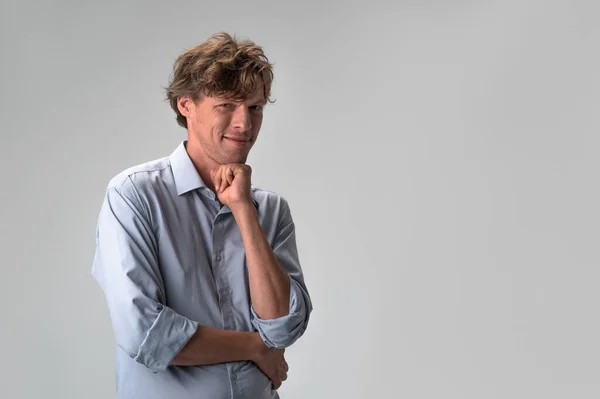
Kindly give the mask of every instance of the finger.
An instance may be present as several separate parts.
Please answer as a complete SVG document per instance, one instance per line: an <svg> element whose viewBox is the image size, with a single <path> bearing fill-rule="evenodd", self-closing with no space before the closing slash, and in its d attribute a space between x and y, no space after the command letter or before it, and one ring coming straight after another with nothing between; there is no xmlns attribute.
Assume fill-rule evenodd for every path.
<svg viewBox="0 0 600 399"><path fill-rule="evenodd" d="M227 168L227 180L229 185L231 185L233 181L234 177L234 173L232 169L231 168Z"/></svg>
<svg viewBox="0 0 600 399"><path fill-rule="evenodd" d="M289 367L287 362L285 360L283 364L283 368L287 374L288 370L289 372Z"/></svg>
<svg viewBox="0 0 600 399"><path fill-rule="evenodd" d="M276 381L278 382L273 381L272 383L273 389L277 390L282 384L282 382L280 381Z"/></svg>
<svg viewBox="0 0 600 399"><path fill-rule="evenodd" d="M219 192L220 185L221 181L221 174L219 168L217 168L212 171L211 171L213 182L215 186L215 191L218 192Z"/></svg>
<svg viewBox="0 0 600 399"><path fill-rule="evenodd" d="M230 171L230 167L224 167L223 166L221 175L222 181L222 190L223 190L229 186L230 184L228 177L229 171Z"/></svg>
<svg viewBox="0 0 600 399"><path fill-rule="evenodd" d="M287 373L283 373L282 378L281 377L282 382L287 380Z"/></svg>

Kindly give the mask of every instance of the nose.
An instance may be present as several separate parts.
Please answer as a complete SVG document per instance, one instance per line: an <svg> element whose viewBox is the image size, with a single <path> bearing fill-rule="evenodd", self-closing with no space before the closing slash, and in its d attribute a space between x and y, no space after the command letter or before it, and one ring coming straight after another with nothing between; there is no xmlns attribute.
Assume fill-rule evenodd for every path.
<svg viewBox="0 0 600 399"><path fill-rule="evenodd" d="M246 132L250 130L252 126L250 112L245 105L241 105L236 108L232 118L232 127L242 132Z"/></svg>

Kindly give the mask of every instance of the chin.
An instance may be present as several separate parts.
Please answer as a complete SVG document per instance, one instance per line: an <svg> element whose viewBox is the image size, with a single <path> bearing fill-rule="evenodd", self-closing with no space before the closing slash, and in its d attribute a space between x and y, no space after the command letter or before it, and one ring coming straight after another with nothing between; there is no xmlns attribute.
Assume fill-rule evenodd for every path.
<svg viewBox="0 0 600 399"><path fill-rule="evenodd" d="M245 157L224 157L222 158L220 163L222 164L226 164L235 163L245 164L247 160L247 156L243 156Z"/></svg>

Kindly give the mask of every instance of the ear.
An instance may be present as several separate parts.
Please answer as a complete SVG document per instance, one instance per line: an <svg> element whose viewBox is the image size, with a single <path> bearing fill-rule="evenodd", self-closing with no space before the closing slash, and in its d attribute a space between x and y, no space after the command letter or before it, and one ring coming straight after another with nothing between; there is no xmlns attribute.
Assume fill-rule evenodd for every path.
<svg viewBox="0 0 600 399"><path fill-rule="evenodd" d="M193 105L194 106L195 105L193 100L188 96L184 96L177 99L177 106L179 111L182 115L186 117L190 117Z"/></svg>

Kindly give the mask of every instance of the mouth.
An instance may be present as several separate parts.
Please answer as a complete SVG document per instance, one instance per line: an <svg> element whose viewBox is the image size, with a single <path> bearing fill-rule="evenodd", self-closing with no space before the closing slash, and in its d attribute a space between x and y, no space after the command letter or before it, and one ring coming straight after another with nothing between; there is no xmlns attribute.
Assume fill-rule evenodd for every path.
<svg viewBox="0 0 600 399"><path fill-rule="evenodd" d="M251 142L251 140L249 139L243 138L229 137L225 136L224 138L228 141L239 146L243 146Z"/></svg>

